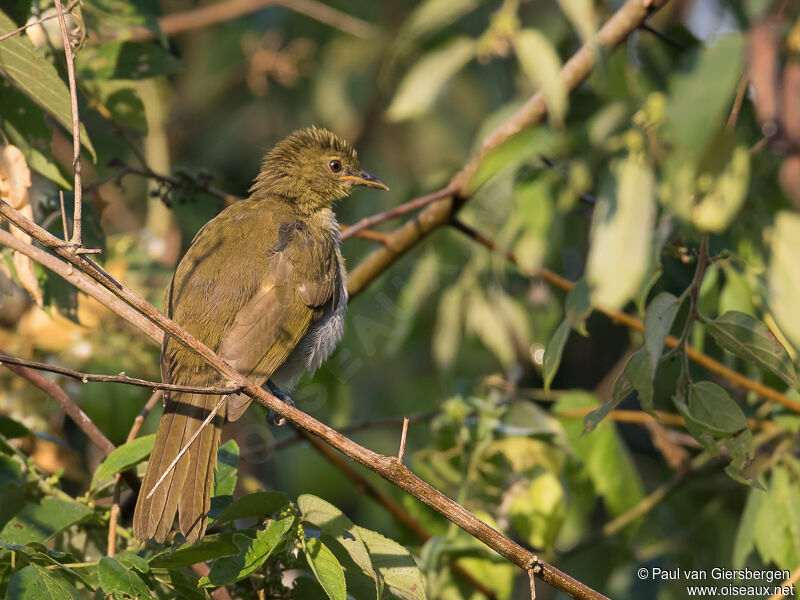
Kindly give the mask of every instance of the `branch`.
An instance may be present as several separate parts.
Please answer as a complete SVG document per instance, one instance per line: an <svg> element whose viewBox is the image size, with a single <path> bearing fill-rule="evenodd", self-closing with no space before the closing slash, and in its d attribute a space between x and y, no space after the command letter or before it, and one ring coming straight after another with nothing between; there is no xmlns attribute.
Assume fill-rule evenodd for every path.
<svg viewBox="0 0 800 600"><path fill-rule="evenodd" d="M166 36L172 36L207 27L219 23L230 21L253 13L270 6L279 5L333 27L351 35L367 39L374 36L375 28L371 24L333 8L316 0L229 0L163 16L158 19L159 28ZM141 28L134 32L134 38L142 40L156 38L150 29Z"/></svg>
<svg viewBox="0 0 800 600"><path fill-rule="evenodd" d="M84 373L60 366L23 359L3 354L0 358L0 364L4 363L26 367L32 369L60 374L86 383L93 382L119 383L156 390L181 392L207 395L234 394L240 392L241 388L233 386L223 387L198 387L164 383L129 377L124 372L117 375L104 375Z"/></svg>
<svg viewBox="0 0 800 600"><path fill-rule="evenodd" d="M351 298L355 297L399 258L426 237L429 233L447 223L462 203L455 203L453 196L444 196L428 206L414 218L410 220L390 234L384 246L371 252L348 276L348 291ZM627 0L622 6L601 28L594 39L583 45L565 64L560 73L560 78L568 90L572 90L590 74L600 47L610 49L622 42L643 23L648 15L665 4L669 0ZM546 114L546 104L542 95L537 92L515 113L484 138L478 151L442 191L449 188L455 190L454 195L463 197L466 184L483 158L491 151L522 130L540 122Z"/></svg>
<svg viewBox="0 0 800 600"><path fill-rule="evenodd" d="M43 391L57 402L65 412L98 448L106 455L110 454L116 447L96 426L90 419L59 386L34 370L15 364L7 359L14 359L0 349L0 363L10 370L24 378Z"/></svg>
<svg viewBox="0 0 800 600"><path fill-rule="evenodd" d="M37 247L18 239L5 230L0 229L0 244L8 247L29 257L57 274L83 292L119 315L126 321L132 324L160 344L163 338L163 332L149 320L88 276L77 270L70 264Z"/></svg>
<svg viewBox="0 0 800 600"><path fill-rule="evenodd" d="M400 216L417 209L428 205L437 200L453 195L457 190L452 184L436 192L423 196L417 198L393 208L371 216L363 218L356 223L344 229L341 236L342 240L352 237L366 229L374 225L393 218Z"/></svg>
<svg viewBox="0 0 800 600"><path fill-rule="evenodd" d="M800 402L772 388L751 379L729 368L707 355L687 345L686 350L687 356L696 363L727 380L732 384L756 393L764 399L776 402L800 414ZM535 273L526 271L520 264L513 252L499 249L495 242L472 227L457 219L453 219L452 223L453 227L478 243L495 252L501 253L507 260L517 266L521 273L529 277L539 277L548 283L567 292L571 290L574 284L569 280L547 269L543 268ZM612 321L641 332L644 332L644 324L642 320L620 311L600 308L594 309L609 317ZM679 347L680 339L670 335L665 338L665 345L671 348Z"/></svg>
<svg viewBox="0 0 800 600"><path fill-rule="evenodd" d="M94 279L149 319L179 342L200 356L221 375L221 379L242 389L247 395L305 431L320 438L355 461L370 469L423 502L510 561L526 571L532 570L547 583L575 598L605 598L602 595L569 576L486 524L457 503L417 477L394 457L384 456L357 444L321 422L280 400L248 380L207 346L160 312L130 289L112 279L87 257L75 254L63 246L63 242L25 217L4 201L0 201L0 215Z"/></svg>
<svg viewBox="0 0 800 600"><path fill-rule="evenodd" d="M72 119L74 188L74 199L73 230L70 242L76 252L82 246L82 188L81 177L82 169L80 151L80 119L78 109L77 91L74 66L75 57L69 37L63 12L61 0L54 0L59 22L66 61L70 94Z"/></svg>

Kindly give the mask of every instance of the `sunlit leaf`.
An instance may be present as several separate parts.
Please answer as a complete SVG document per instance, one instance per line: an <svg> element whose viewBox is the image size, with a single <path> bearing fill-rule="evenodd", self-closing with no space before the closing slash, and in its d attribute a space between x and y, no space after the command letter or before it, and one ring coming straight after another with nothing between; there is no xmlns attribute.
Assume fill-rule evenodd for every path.
<svg viewBox="0 0 800 600"><path fill-rule="evenodd" d="M593 3L593 0L558 0L560 7L575 28L579 33L582 41L587 42L592 39L596 31L597 26Z"/></svg>
<svg viewBox="0 0 800 600"><path fill-rule="evenodd" d="M388 589L385 593L401 600L425 600L426 596L424 579L413 557L406 548L390 539L376 532L356 526L370 554L374 566L378 571Z"/></svg>
<svg viewBox="0 0 800 600"><path fill-rule="evenodd" d="M396 51L398 55L407 52L415 42L454 22L474 9L480 4L480 0L424 0L415 6L404 23L396 38Z"/></svg>
<svg viewBox="0 0 800 600"><path fill-rule="evenodd" d="M380 598L382 587L382 581L372 564L372 560L357 528L339 509L319 497L308 494L303 494L297 498L297 505L301 512L303 520L312 524L335 539L344 549L362 571L374 581L378 598Z"/></svg>
<svg viewBox="0 0 800 600"><path fill-rule="evenodd" d="M706 323L707 330L720 346L729 352L746 360L751 361L775 373L789 385L798 388L800 384L797 372L787 351L764 323L747 314L736 311L729 311L717 318Z"/></svg>
<svg viewBox="0 0 800 600"><path fill-rule="evenodd" d="M72 130L72 117L69 90L52 64L35 52L33 46L26 37L14 36L0 43L0 73L10 80L32 100L51 115L71 134ZM16 25L0 9L0 31L5 32L16 29ZM81 143L91 154L96 161L96 154L85 128L81 124Z"/></svg>
<svg viewBox="0 0 800 600"><path fill-rule="evenodd" d="M306 539L304 546L304 552L309 565L315 576L330 600L346 600L346 587L344 573L341 565L331 551L317 538Z"/></svg>
<svg viewBox="0 0 800 600"><path fill-rule="evenodd" d="M615 186L604 186L597 201L592 221L591 244L587 261L587 279L592 289L592 304L610 308L620 308L636 293L649 265L649 253L656 210L654 198L654 179L650 167L631 156L616 166Z"/></svg>
<svg viewBox="0 0 800 600"><path fill-rule="evenodd" d="M202 587L215 587L229 585L248 576L261 567L290 529L294 521L294 516L288 516L283 519L270 522L265 529L257 532L254 539L241 534L234 534L233 542L239 550L237 554L220 558L213 562L208 576L201 578L198 585Z"/></svg>
<svg viewBox="0 0 800 600"><path fill-rule="evenodd" d="M435 328L432 341L433 345L432 350L434 359L439 366L448 368L454 363L461 338L461 330L463 318L462 290L456 285L447 288L442 294L439 304Z"/></svg>
<svg viewBox="0 0 800 600"><path fill-rule="evenodd" d="M8 583L7 596L9 600L80 600L81 596L67 578L60 571L47 569L37 565L30 565L23 568L12 575Z"/></svg>
<svg viewBox="0 0 800 600"><path fill-rule="evenodd" d="M150 434L133 440L118 447L110 454L105 458L95 471L92 481L92 487L95 488L99 483L108 478L135 465L144 460L150 455L155 439L155 434Z"/></svg>
<svg viewBox="0 0 800 600"><path fill-rule="evenodd" d="M106 594L118 598L149 598L151 594L146 584L138 574L122 565L116 558L106 556L101 558L98 564L97 572L101 587Z"/></svg>
<svg viewBox="0 0 800 600"><path fill-rule="evenodd" d="M420 116L432 106L440 92L451 78L456 73L475 56L475 41L469 38L459 37L426 55L410 69L403 79L386 113L386 118L392 121L399 121Z"/></svg>
<svg viewBox="0 0 800 600"><path fill-rule="evenodd" d="M51 496L42 499L40 503L27 503L0 531L0 539L12 544L23 545L32 542L45 542L61 531L71 526L85 518L94 511L84 504Z"/></svg>
<svg viewBox="0 0 800 600"><path fill-rule="evenodd" d="M524 72L541 92L546 102L551 123L562 126L567 110L567 88L560 76L561 61L554 47L546 37L538 31L530 29L524 29L515 35L513 41L515 50Z"/></svg>
<svg viewBox="0 0 800 600"><path fill-rule="evenodd" d="M109 41L97 46L90 46L85 48L77 55L76 66L79 77L83 79L114 79L135 80L173 74L182 68L180 62L161 47L153 43L129 41Z"/></svg>
<svg viewBox="0 0 800 600"><path fill-rule="evenodd" d="M800 350L800 313L797 302L800 297L800 262L797 258L797 245L800 238L800 215L788 212L782 212L777 215L774 229L770 238L771 257L767 274L769 293L767 297L775 319L782 332L792 344L796 350Z"/></svg>
<svg viewBox="0 0 800 600"><path fill-rule="evenodd" d="M548 390L559 367L564 348L571 329L568 321L564 319L556 329L551 338L545 350L543 361L543 368L544 388Z"/></svg>

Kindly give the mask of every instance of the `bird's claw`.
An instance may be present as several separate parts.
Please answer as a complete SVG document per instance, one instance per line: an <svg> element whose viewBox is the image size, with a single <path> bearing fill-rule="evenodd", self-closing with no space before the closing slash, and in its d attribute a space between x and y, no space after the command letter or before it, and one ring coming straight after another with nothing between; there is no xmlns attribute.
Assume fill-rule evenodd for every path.
<svg viewBox="0 0 800 600"><path fill-rule="evenodd" d="M267 386L272 394L283 402L294 408L295 404L291 397L271 382L267 382ZM272 410L269 410L267 417L267 422L272 425L279 427L285 426L286 421L285 417L279 415Z"/></svg>

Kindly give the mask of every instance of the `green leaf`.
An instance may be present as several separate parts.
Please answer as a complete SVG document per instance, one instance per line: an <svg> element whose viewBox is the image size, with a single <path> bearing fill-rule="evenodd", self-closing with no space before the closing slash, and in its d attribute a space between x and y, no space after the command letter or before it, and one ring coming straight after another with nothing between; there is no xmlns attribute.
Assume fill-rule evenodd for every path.
<svg viewBox="0 0 800 600"><path fill-rule="evenodd" d="M800 487L795 479L793 481L787 468L780 466L773 469L772 473L775 499L775 506L779 507L783 514L783 526L779 529L774 531L777 537L775 541L776 548L775 559L780 567L786 569L794 569L800 561L800 505L797 500Z"/></svg>
<svg viewBox="0 0 800 600"><path fill-rule="evenodd" d="M554 543L561 529L565 513L566 506L564 489L558 477L551 472L539 467L531 477L529 484L521 489L521 493L513 494L508 513L514 527L531 546L538 548L550 548Z"/></svg>
<svg viewBox="0 0 800 600"><path fill-rule="evenodd" d="M60 186L67 189L71 189L73 184L70 177L66 175L63 169L53 157L50 147L52 131L45 120L45 114L43 110L20 91L7 82L1 82L0 87L3 99L2 122L2 129L5 133L10 143L20 148L29 166L34 170L55 182Z"/></svg>
<svg viewBox="0 0 800 600"><path fill-rule="evenodd" d="M597 24L592 0L558 0L559 5L564 13L578 32L581 38L584 43L590 41L596 32Z"/></svg>
<svg viewBox="0 0 800 600"><path fill-rule="evenodd" d="M90 80L84 82L85 88L89 90L89 94L97 98L109 111L114 121L119 124L143 132L147 132L147 124L144 105L136 90L135 84L126 80L121 81L111 80Z"/></svg>
<svg viewBox="0 0 800 600"><path fill-rule="evenodd" d="M7 594L8 600L80 600L81 596L66 577L59 571L46 569L36 565L29 565L13 574L8 583Z"/></svg>
<svg viewBox="0 0 800 600"><path fill-rule="evenodd" d="M134 569L145 574L149 572L149 564L146 559L140 556L133 550L129 550L117 554L115 557L118 562L128 569Z"/></svg>
<svg viewBox="0 0 800 600"><path fill-rule="evenodd" d="M603 498L609 515L616 516L635 506L643 496L643 486L626 445L620 438L613 423L608 421L601 423L590 435L583 435L581 423L574 419L560 419L562 425L576 454L581 460L586 474L591 481L597 494ZM573 391L562 396L553 407L554 414L580 408L596 407L598 402L595 396L586 392Z"/></svg>
<svg viewBox="0 0 800 600"><path fill-rule="evenodd" d="M96 488L100 482L118 473L126 470L144 460L150 455L155 439L155 434L150 434L133 440L118 447L108 455L95 471L92 481L92 489Z"/></svg>
<svg viewBox="0 0 800 600"><path fill-rule="evenodd" d="M631 355L622 371L614 383L611 399L604 403L598 408L587 414L584 420L584 433L589 433L595 429L599 423L633 391L637 390L641 407L648 412L652 412L653 396L653 379L647 350L643 347Z"/></svg>
<svg viewBox="0 0 800 600"><path fill-rule="evenodd" d="M480 0L424 0L415 6L404 23L396 38L396 55L401 55L407 52L417 40L426 37L432 33L452 23L474 9L480 4Z"/></svg>
<svg viewBox="0 0 800 600"><path fill-rule="evenodd" d="M567 295L565 302L565 316L571 327L584 336L588 335L585 325L585 321L592 309L590 298L591 291L585 278L579 278Z"/></svg>
<svg viewBox="0 0 800 600"><path fill-rule="evenodd" d="M386 118L391 121L399 121L413 118L423 115L434 103L438 95L452 77L475 56L475 41L465 37L457 37L441 47L429 53L413 66L403 79L386 113Z"/></svg>
<svg viewBox="0 0 800 600"><path fill-rule="evenodd" d="M234 542L234 535L240 535L233 532L227 532L222 534L206 535L198 545L193 545L186 543L174 550L170 549L156 555L150 559L150 567L157 568L175 569L201 562L205 562L213 559L238 553L239 549Z"/></svg>
<svg viewBox="0 0 800 600"><path fill-rule="evenodd" d="M344 572L341 565L331 551L317 538L306 539L303 549L310 568L330 600L346 600L346 586Z"/></svg>
<svg viewBox="0 0 800 600"><path fill-rule="evenodd" d="M647 307L644 320L645 332L645 346L650 359L651 380L655 375L664 346L664 342L670 331L676 315L683 301L670 293L662 292L655 297Z"/></svg>
<svg viewBox="0 0 800 600"><path fill-rule="evenodd" d="M441 295L432 343L432 352L435 362L441 367L450 368L455 360L461 339L461 329L463 317L463 292L457 284L447 288Z"/></svg>
<svg viewBox="0 0 800 600"><path fill-rule="evenodd" d="M748 428L748 422L742 410L726 391L712 382L704 381L696 384L691 384L689 392L688 417L697 423L718 434L731 434Z"/></svg>
<svg viewBox="0 0 800 600"><path fill-rule="evenodd" d="M408 336L416 314L438 287L439 281L439 260L435 252L431 250L426 253L423 258L416 263L406 283L401 292L398 300L394 318L395 322L387 344L387 351L391 354L396 354Z"/></svg>
<svg viewBox="0 0 800 600"><path fill-rule="evenodd" d="M543 374L545 390L549 390L552 381L559 367L564 348L568 338L571 329L568 321L564 320L558 326L552 336L545 350L543 360Z"/></svg>
<svg viewBox="0 0 800 600"><path fill-rule="evenodd" d="M270 516L284 507L289 504L289 499L285 494L278 492L257 492L246 495L235 501L223 510L215 520L216 525L240 519L251 518L255 518L261 520Z"/></svg>
<svg viewBox="0 0 800 600"><path fill-rule="evenodd" d="M758 514L766 495L764 491L753 487L749 491L745 507L741 515L732 551L732 567L737 570L744 567L748 564L748 558L755 547L756 521Z"/></svg>
<svg viewBox="0 0 800 600"><path fill-rule="evenodd" d="M567 110L568 95L566 86L560 75L561 61L555 49L548 39L541 32L530 29L523 29L514 36L513 41L515 51L525 74L540 91L545 99L551 124L562 127Z"/></svg>
<svg viewBox="0 0 800 600"><path fill-rule="evenodd" d="M408 550L396 542L383 536L378 533L355 525L370 554L374 566L378 571L386 587L384 597L394 597L403 600L426 600L424 579L413 557Z"/></svg>
<svg viewBox="0 0 800 600"><path fill-rule="evenodd" d="M137 573L127 568L114 558L106 556L100 559L97 569L98 578L104 592L120 600L127 598L151 598L152 596L146 584Z"/></svg>
<svg viewBox="0 0 800 600"><path fill-rule="evenodd" d="M54 66L36 53L30 41L24 36L13 36L0 43L0 72L12 82L32 100L51 115L71 134L72 130L72 122L71 103L68 88L59 76ZM16 25L4 12L0 11L0 31L5 32L16 29ZM96 154L85 128L81 124L81 142L96 161Z"/></svg>
<svg viewBox="0 0 800 600"><path fill-rule="evenodd" d="M23 424L5 415L0 415L0 434L7 439L12 439L26 437L34 434Z"/></svg>
<svg viewBox="0 0 800 600"><path fill-rule="evenodd" d="M796 350L800 351L800 313L797 309L797 300L800 296L800 263L797 259L797 243L800 238L800 214L783 211L778 214L775 221L775 227L770 237L771 257L767 274L768 290L768 301L780 330L792 344Z"/></svg>
<svg viewBox="0 0 800 600"><path fill-rule="evenodd" d="M298 497L297 505L301 512L303 519L319 528L321 532L327 533L337 541L353 560L358 567L374 581L378 598L381 598L382 582L373 565L368 551L357 528L337 507L316 496L305 494Z"/></svg>
<svg viewBox="0 0 800 600"><path fill-rule="evenodd" d="M59 532L82 520L93 512L90 508L83 504L54 497L46 497L38 504L31 503L24 506L0 531L0 538L11 544L23 545L33 542L45 542Z"/></svg>
<svg viewBox="0 0 800 600"><path fill-rule="evenodd" d="M175 73L183 69L181 63L164 49L153 43L130 41L109 41L97 46L90 46L83 48L76 58L77 76L82 79L113 79L136 80L168 75Z"/></svg>
<svg viewBox="0 0 800 600"><path fill-rule="evenodd" d="M729 161L720 172L716 174L707 193L701 196L692 208L691 217L693 223L700 229L705 231L722 232L728 228L744 202L749 184L750 164L750 151L745 145L739 145L733 151Z"/></svg>
<svg viewBox="0 0 800 600"><path fill-rule="evenodd" d="M650 167L631 156L615 166L615 186L604 185L601 191L593 214L590 251L587 260L586 277L592 289L592 305L615 309L620 308L635 295L648 269L653 226L656 212L654 176Z"/></svg>
<svg viewBox="0 0 800 600"><path fill-rule="evenodd" d="M237 470L238 470L239 448L235 440L231 439L221 446L218 451L218 455L217 464L215 470L214 484L211 494L212 498L219 496L232 496L238 479Z"/></svg>
<svg viewBox="0 0 800 600"><path fill-rule="evenodd" d="M676 148L678 152L701 156L705 146L713 134L722 124L731 104L734 92L742 71L744 44L742 35L738 33L724 36L709 44L701 45L695 55L689 56L689 62L683 71L672 78L663 134Z"/></svg>
<svg viewBox="0 0 800 600"><path fill-rule="evenodd" d="M295 517L289 516L277 521L273 521L262 531L257 531L255 539L239 534L234 534L233 541L239 550L237 554L217 559L213 564L207 577L202 577L198 585L202 587L217 587L231 584L250 575L260 568L293 525Z"/></svg>
<svg viewBox="0 0 800 600"><path fill-rule="evenodd" d="M790 386L800 388L797 371L787 351L767 326L750 315L736 311L729 311L717 318L706 323L707 331L723 349L739 357L756 364L773 372Z"/></svg>

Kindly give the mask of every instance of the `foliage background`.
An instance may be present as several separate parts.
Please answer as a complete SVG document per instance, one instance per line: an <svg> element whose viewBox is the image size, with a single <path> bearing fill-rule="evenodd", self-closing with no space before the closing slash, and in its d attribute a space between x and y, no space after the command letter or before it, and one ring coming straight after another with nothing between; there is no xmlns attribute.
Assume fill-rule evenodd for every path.
<svg viewBox="0 0 800 600"><path fill-rule="evenodd" d="M244 197L266 149L294 129L318 123L357 145L363 166L382 177L392 192L360 191L336 208L341 223L350 223L442 186L466 162L485 134L539 88L550 105L549 123L517 137L481 165L480 184L459 217L517 254L521 270L450 228L439 231L412 251L351 304L345 335L337 353L294 397L298 407L336 428L364 420L377 422L352 435L378 452L396 453L401 417L424 415L410 426L406 461L419 476L585 583L615 598L682 598L686 583L636 578L637 568L796 568L800 562L800 465L796 458L797 415L685 360L681 350L656 363L668 331L739 372L796 397L800 320L794 304L800 281L793 250L800 230L798 79L800 20L791 3L690 0L671 2L649 22L670 40L639 29L619 50L603 55L590 79L567 97L554 73L617 6L616 2L432 0L409 2L338 1L335 26L287 2L205 27L164 35L157 17L196 8L191 1L84 0L76 27L81 114L88 136L83 160L89 244L104 248L104 267L156 304L194 233L224 205L206 186ZM301 444L273 446L293 432L268 428L258 407L223 433L239 447L237 497L262 489L323 497L359 524L407 546L417 559L429 598L479 597L450 567L457 562L502 598L526 598L527 578L444 520L374 476L369 479L419 519L433 537L423 544L312 449ZM65 494L92 508L43 538L55 563L98 563L109 500L86 493L102 456L46 395L2 369L0 410L37 435L15 437L3 457L1 526L8 527L26 506ZM0 347L9 353L96 373L118 373L158 380L158 350L129 326L36 265L32 282L5 252ZM61 232L57 189L71 187L71 141L56 110L12 76L8 42L0 42L0 129L35 171L29 201L37 222ZM121 445L150 392L140 388L57 379L112 442ZM688 418L686 425L603 424L582 436L584 409L613 399L632 411L651 407ZM310 587L326 577L287 555L228 588L243 597L277 584L281 571L300 568ZM55 19L16 40L65 75ZM2 7L2 33L51 8L49 2L15 0ZM613 535L601 526L640 504L648 492L672 484L671 493ZM650 327L645 336L587 310L589 303L644 316ZM542 266L582 283L570 298L530 274ZM179 188L122 172L119 161L179 178ZM358 264L376 242L354 238L343 245L349 266ZM758 44L767 22L778 60L773 81L768 75L769 50ZM736 356L719 348L725 330L751 345ZM4 586L20 569L6 549L0 574ZM712 264L692 282L706 235ZM179 585L153 574L152 588L162 595ZM321 597L322 589L297 587L286 596ZM66 575L64 580L84 591L98 583ZM141 434L155 431L159 410L148 416ZM119 550L137 546L122 532ZM626 362L644 343L649 353ZM199 576L183 570L189 588ZM70 561L52 551L72 551Z"/></svg>

